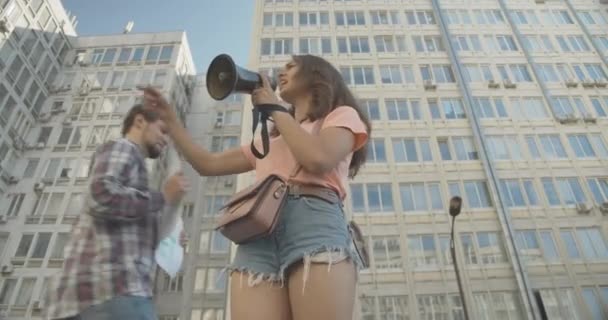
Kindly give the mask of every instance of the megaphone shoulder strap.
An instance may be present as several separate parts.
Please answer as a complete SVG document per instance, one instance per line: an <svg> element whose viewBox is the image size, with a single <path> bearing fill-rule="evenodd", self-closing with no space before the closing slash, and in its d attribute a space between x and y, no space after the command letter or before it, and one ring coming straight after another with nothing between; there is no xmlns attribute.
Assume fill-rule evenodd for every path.
<svg viewBox="0 0 608 320"><path fill-rule="evenodd" d="M261 104L253 107L253 119L252 132L254 136L258 126L261 121L261 133L263 154L259 152L254 143L253 137L252 139L250 147L253 154L256 158L261 159L265 158L269 152L269 146L270 138L268 130L267 122L270 118L270 114L274 111L283 112L288 112L288 110L282 106L274 104Z"/></svg>

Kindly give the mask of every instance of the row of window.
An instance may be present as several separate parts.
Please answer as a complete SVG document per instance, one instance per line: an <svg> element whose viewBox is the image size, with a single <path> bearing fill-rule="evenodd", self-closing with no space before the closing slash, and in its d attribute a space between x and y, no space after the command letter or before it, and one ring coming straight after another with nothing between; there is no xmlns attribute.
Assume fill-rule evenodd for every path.
<svg viewBox="0 0 608 320"><path fill-rule="evenodd" d="M73 72L66 72L60 81L57 87L61 89L67 89L81 85L93 90L116 90L120 89L125 90L132 90L139 86L145 86L152 85L160 88L164 87L170 72L168 69L148 69L150 70L116 71L109 71L89 72L85 73L82 79L76 77L77 74Z"/></svg>
<svg viewBox="0 0 608 320"><path fill-rule="evenodd" d="M366 11L356 11L334 11L335 25L342 26L367 25L371 20L371 25L436 25L435 15L432 10L406 10L403 17L400 10L370 10L368 16ZM325 26L330 25L330 11L298 11L296 23L293 12L287 11L273 13L267 12L263 14L263 27L290 27L296 24L300 26ZM461 9L442 9L448 25L504 25L508 23L500 9L477 9L473 10ZM514 10L510 12L515 24L520 25L543 25L547 26L574 25L575 21L567 10L557 9L539 11L542 21L538 17L534 10ZM608 19L601 14L599 10L593 11L578 11L577 13L585 25L601 25L608 24Z"/></svg>
<svg viewBox="0 0 608 320"><path fill-rule="evenodd" d="M372 269L376 272L388 271L393 272L397 269L420 270L451 266L453 262L450 253L450 238L448 234L419 234L407 236L407 249L404 257L399 235L370 236L368 242ZM479 266L504 264L508 261L502 236L499 232L459 232L459 242L466 266ZM574 261L608 261L608 247L600 229L593 228L560 229L560 245L568 257L563 260ZM519 253L528 264L540 263L559 263L561 259L551 230L522 230L515 233ZM409 264L405 267L405 255Z"/></svg>
<svg viewBox="0 0 608 320"><path fill-rule="evenodd" d="M3 61L7 62L15 51L9 42L5 42L4 44L0 44L0 75L2 75L8 80L18 97L22 98L27 107L33 114L37 114L40 110L46 98L46 96L41 87L50 85L56 78L58 73L58 68L54 67L48 55L43 59L38 60L40 63L31 67L28 66L27 60L23 60L20 55L15 55L11 62L5 67ZM0 103L6 96L9 103L16 104L15 100L11 94L9 94L5 86L1 84L4 94L0 96ZM1 72L6 70L5 75ZM44 82L44 85L39 84Z"/></svg>
<svg viewBox="0 0 608 320"><path fill-rule="evenodd" d="M5 306L19 307L24 309L28 307L32 301L37 301L41 302L45 300L45 294L49 279L41 279L40 281L35 277L25 277L21 278L8 278L4 279L0 292L0 305ZM41 289L37 295L34 295L36 284L38 281ZM38 305L41 307L44 305Z"/></svg>
<svg viewBox="0 0 608 320"><path fill-rule="evenodd" d="M377 53L401 53L408 52L408 47L413 47L416 53L431 52L446 52L442 37L438 35L412 36L410 41L405 35L376 35L372 37L362 36L336 37L336 44L337 49L333 49L334 45L331 37L300 37L298 51L303 54L330 54L334 52L342 54L369 53L375 48ZM484 52L495 53L520 51L512 35L491 34L481 35L464 35L452 34L451 41L456 51L465 52ZM555 38L562 52L590 52L591 48L582 35L570 35L568 36L556 36ZM549 36L525 35L522 40L525 48L532 52L558 52ZM278 39L274 41L267 38L261 41L261 55L282 54L290 54L293 50L293 41L289 39Z"/></svg>
<svg viewBox="0 0 608 320"><path fill-rule="evenodd" d="M480 119L506 119L511 118L517 120L549 119L549 114L543 103L541 98L533 97L513 97L506 99L499 97L473 97L473 108ZM423 110L421 100L417 99L393 98L385 98L381 100L375 99L360 99L359 104L371 120L410 121L428 119L427 112ZM603 118L608 116L608 96L601 97L593 96L588 98L593 111L589 111L587 104L581 96L565 97L553 97L552 110L559 116L573 115L580 118L595 117ZM459 98L444 98L438 99L430 98L425 100L432 120L466 119L463 103Z"/></svg>
<svg viewBox="0 0 608 320"><path fill-rule="evenodd" d="M493 204L485 181L447 181L447 195L441 182L417 182L399 183L396 189L400 199L401 208L395 208L393 186L389 183L351 183L350 188L350 195L352 207L355 214L396 212L415 213L443 212L446 208L447 199L456 196L464 197L464 206L472 209L485 208L491 208ZM503 194L505 204L510 207L536 207L541 206L558 207L562 206L571 207L577 204L592 202L600 204L608 202L608 179L601 177L589 177L585 180L587 192L577 177L543 177L539 179L500 179L501 196ZM543 190L544 200L541 195L537 190Z"/></svg>
<svg viewBox="0 0 608 320"><path fill-rule="evenodd" d="M116 48L108 48L82 49L76 50L76 54L73 63L77 63L85 65L102 66L123 65L127 64L132 65L140 65L143 61L146 65L151 64L168 64L171 60L174 49L173 45L155 46L128 47Z"/></svg>
<svg viewBox="0 0 608 320"><path fill-rule="evenodd" d="M415 313L418 319L464 319L464 312L460 296L457 294L436 294L430 295L427 294L423 295L416 295L415 301L418 306L409 306L408 296L404 295L394 295L368 296L360 297L361 307L361 320L388 319L410 319L410 313ZM471 307L475 318L478 319L491 319L493 318L511 320L521 319L523 309L519 298L516 292L475 292L473 295L475 301Z"/></svg>
<svg viewBox="0 0 608 320"><path fill-rule="evenodd" d="M24 265L25 262L34 260L43 261L48 255L48 259L59 260L63 260L63 251L70 237L69 233L63 233L40 232L36 233L24 233L21 237L17 248L12 258L12 263L15 265ZM55 266L60 267L61 263ZM9 238L5 238L1 240L6 240Z"/></svg>
<svg viewBox="0 0 608 320"><path fill-rule="evenodd" d="M44 192L39 195L36 195L35 204L32 208L27 218L36 217L52 217L55 219L60 216L67 217L75 217L80 214L80 212L84 203L84 197L82 193L74 192L69 194L62 192ZM15 217L19 215L21 210L22 205L26 196L24 193L8 193L4 202L6 210L3 214L8 217ZM65 168L61 170L62 175L69 170ZM64 208L64 199L68 200Z"/></svg>
<svg viewBox="0 0 608 320"><path fill-rule="evenodd" d="M335 25L340 26L366 25L366 18L374 25L399 25L403 19L399 11L379 10L373 10L369 12L369 18L367 18L365 11L334 11ZM297 24L300 26L326 26L330 25L330 13L326 11L311 11L307 12L299 12ZM294 16L293 12L278 12L274 13L264 13L263 22L263 27L290 27L294 26ZM433 12L429 10L423 10L415 11L409 10L405 12L407 24L412 25L420 24L427 25L432 25L436 24L435 18Z"/></svg>
<svg viewBox="0 0 608 320"><path fill-rule="evenodd" d="M566 250L562 250L567 254L567 260L572 261L606 261L608 258L608 247L604 238L599 228L577 228L575 229L559 229L559 238L561 239L560 246ZM551 230L524 230L515 232L516 239L520 255L523 256L526 263L531 264L546 263L548 264L560 262L560 254L558 250Z"/></svg>
<svg viewBox="0 0 608 320"><path fill-rule="evenodd" d="M452 136L435 138L425 137L389 137L392 150L387 153L386 138L375 138L371 140L368 150L368 163L386 163L392 151L392 158L395 163L408 163L431 162L438 159L445 161L456 161L479 160L478 152L471 137ZM524 137L525 143L520 143L518 135L493 135L487 136L487 140L490 158L494 160L514 160L518 161L527 159L540 160L568 159L568 155L559 134L542 134L540 135L528 135ZM608 147L601 134L573 134L565 135L576 158L582 159L597 158L608 159ZM524 157L522 148L526 144L528 148L528 155ZM437 149L431 141L437 141Z"/></svg>

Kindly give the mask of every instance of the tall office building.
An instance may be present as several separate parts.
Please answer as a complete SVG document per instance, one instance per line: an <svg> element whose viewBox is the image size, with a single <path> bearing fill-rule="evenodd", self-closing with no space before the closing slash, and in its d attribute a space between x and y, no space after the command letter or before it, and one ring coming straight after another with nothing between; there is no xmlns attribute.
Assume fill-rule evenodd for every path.
<svg viewBox="0 0 608 320"><path fill-rule="evenodd" d="M451 196L461 195L465 204L456 224L456 243L468 309L472 319L608 319L608 78L608 7L605 0L483 0L260 0L256 2L250 68L275 69L288 61L291 54L317 54L331 61L341 72L374 124L366 168L350 183L346 210L364 229L371 256L371 268L360 274L357 319L463 319L463 310L449 249L450 220L446 209ZM237 188L251 184L251 176L241 176ZM244 113L244 129L250 125L251 114Z"/></svg>
<svg viewBox="0 0 608 320"><path fill-rule="evenodd" d="M0 306L0 319L40 319L45 306L44 292L49 277L59 271L63 261L63 250L73 223L81 212L83 190L86 186L92 153L102 142L119 137L123 116L141 95L136 86L156 86L176 108L182 121L201 135L203 126L187 116L195 95L195 69L185 32L171 32L131 34L129 25L123 34L82 37L77 37L74 28L76 20L67 13L59 0L0 0ZM159 312L165 319L176 319L182 314L182 302L190 306L192 291L187 295L182 286L191 289L194 279L210 278L209 284L193 288L205 295L205 306L213 306L223 315L224 298L221 274L205 269L189 268L188 261L198 261L196 256L187 255L182 274L171 281L159 269L156 289ZM204 192L198 175L188 174L196 188L184 198L182 210L187 232L202 233L191 223L197 209L205 207L207 198L197 195ZM167 174L169 158L164 157L157 161L148 161L151 186L158 188ZM228 259L228 244L213 236L209 255L213 258L203 262L218 265ZM231 125L238 122L238 113L222 116L213 114L217 132L223 123ZM230 195L228 177L221 192ZM235 142L228 136L217 145ZM212 291L220 298L206 298ZM192 171L188 165L182 165L185 172ZM198 250L199 245L190 245Z"/></svg>

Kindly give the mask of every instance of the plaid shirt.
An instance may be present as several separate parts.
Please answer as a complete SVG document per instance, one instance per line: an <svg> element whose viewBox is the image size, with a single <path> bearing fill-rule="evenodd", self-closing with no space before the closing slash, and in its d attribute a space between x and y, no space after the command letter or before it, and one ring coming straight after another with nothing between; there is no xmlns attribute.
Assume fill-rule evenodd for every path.
<svg viewBox="0 0 608 320"><path fill-rule="evenodd" d="M64 251L65 261L61 272L49 284L47 319L61 318L75 316L91 305L96 305L120 295L152 296L153 276L155 269L154 252L158 242L158 226L164 205L164 198L160 192L149 190L147 172L143 155L138 146L127 139L123 138L103 144L96 151L83 213L79 217L73 229L71 238Z"/></svg>

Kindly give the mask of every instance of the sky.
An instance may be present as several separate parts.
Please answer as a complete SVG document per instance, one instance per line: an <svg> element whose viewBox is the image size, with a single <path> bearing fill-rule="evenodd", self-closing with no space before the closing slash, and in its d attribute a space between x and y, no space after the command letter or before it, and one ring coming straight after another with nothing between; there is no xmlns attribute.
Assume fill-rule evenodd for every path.
<svg viewBox="0 0 608 320"><path fill-rule="evenodd" d="M221 53L229 53L238 65L246 66L248 61L251 33L252 20L254 12L254 0L61 0L66 10L77 16L78 24L76 28L78 35L84 36L88 35L121 34L128 21L134 21L133 33L185 30L198 73L205 73L212 58Z"/></svg>

